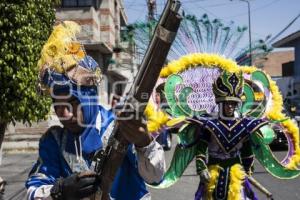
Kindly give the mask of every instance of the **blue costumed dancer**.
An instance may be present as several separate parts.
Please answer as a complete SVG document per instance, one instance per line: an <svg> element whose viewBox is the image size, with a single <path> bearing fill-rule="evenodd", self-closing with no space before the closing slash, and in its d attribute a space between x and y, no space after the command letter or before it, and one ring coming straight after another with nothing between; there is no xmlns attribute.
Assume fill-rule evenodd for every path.
<svg viewBox="0 0 300 200"><path fill-rule="evenodd" d="M113 113L107 110L98 103L98 87L101 77L101 71L98 65L91 57L86 55L84 49L76 39L75 35L79 32L80 26L73 22L66 21L55 27L48 41L42 51L42 56L39 62L41 84L51 95L55 112L63 126L53 126L40 138L39 149L39 157L32 169L26 182L28 199L80 199L89 197L97 192L99 185L99 178L93 171L94 164L93 157L96 152L106 147L110 135L116 119ZM159 144L154 141L140 121L125 121L117 120L127 140L132 143L114 181L110 195L112 199L121 200L131 200L150 199L150 195L145 186L145 182L152 183L161 181L165 167L163 150Z"/></svg>

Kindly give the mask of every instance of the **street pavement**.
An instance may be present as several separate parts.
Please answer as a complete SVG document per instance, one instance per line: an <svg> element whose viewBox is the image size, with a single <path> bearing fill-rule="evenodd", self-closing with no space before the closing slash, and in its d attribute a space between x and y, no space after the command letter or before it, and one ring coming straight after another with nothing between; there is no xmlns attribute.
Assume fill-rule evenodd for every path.
<svg viewBox="0 0 300 200"><path fill-rule="evenodd" d="M3 155L2 165L0 167L0 175L3 179L7 181L7 183L4 197L0 198L0 200L21 200L25 199L26 193L25 186L24 188L25 182L25 181L29 172L32 167L33 163L36 158L36 154L32 154L9 154Z"/></svg>
<svg viewBox="0 0 300 200"><path fill-rule="evenodd" d="M26 191L24 185L28 173L37 157L36 153L26 154L7 154L3 156L2 166L0 166L0 175L8 182L4 197L0 198L0 200L20 200L25 199ZM180 180L173 186L164 190L153 189L149 188L152 194L152 200L192 200L199 182L199 179L195 172L194 161L185 172ZM256 170L254 177L271 192L272 192L275 200L300 200L300 178L292 180L279 180L267 174L263 168L256 162ZM166 154L167 163L170 163L172 151L168 151ZM265 196L258 192L257 193L261 200L267 199ZM284 156L284 152L276 152L276 156L282 157Z"/></svg>
<svg viewBox="0 0 300 200"><path fill-rule="evenodd" d="M274 200L300 200L300 176L296 179L292 180L280 180L268 174L260 164L256 162L255 165L255 169L254 178L273 194ZM152 196L152 200L161 200L159 199L168 200L194 200L194 195L199 183L199 178L196 174L195 162L192 162L183 175L179 181L174 185L169 188L162 190L154 189L150 189ZM255 189L254 189L259 199L259 200L263 200L267 199L265 195ZM275 152L276 156L281 159L285 156L285 152ZM172 152L166 152L167 162L169 163Z"/></svg>

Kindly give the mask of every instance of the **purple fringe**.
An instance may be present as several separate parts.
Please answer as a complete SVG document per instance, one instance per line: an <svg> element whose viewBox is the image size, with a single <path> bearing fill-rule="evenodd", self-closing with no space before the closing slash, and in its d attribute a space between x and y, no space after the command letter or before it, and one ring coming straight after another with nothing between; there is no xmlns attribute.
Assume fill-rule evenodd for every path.
<svg viewBox="0 0 300 200"><path fill-rule="evenodd" d="M244 191L244 195L251 199L252 200L258 200L258 199L255 193L252 189L249 181L247 177L246 176L244 183L244 188L245 186ZM248 195L245 195L248 193L245 191L249 191L247 192L252 194L252 197Z"/></svg>
<svg viewBox="0 0 300 200"><path fill-rule="evenodd" d="M244 191L244 199L246 199L246 196L252 200L259 200L256 195L252 189L249 181L248 178L246 178L244 184L244 188L245 186ZM201 200L204 194L204 185L200 182L197 190L195 194L195 199L193 200ZM246 194L250 193L253 195L248 195ZM249 192L246 192L247 191Z"/></svg>
<svg viewBox="0 0 300 200"><path fill-rule="evenodd" d="M200 182L197 190L195 194L195 200L199 200L203 197L204 191L204 185Z"/></svg>

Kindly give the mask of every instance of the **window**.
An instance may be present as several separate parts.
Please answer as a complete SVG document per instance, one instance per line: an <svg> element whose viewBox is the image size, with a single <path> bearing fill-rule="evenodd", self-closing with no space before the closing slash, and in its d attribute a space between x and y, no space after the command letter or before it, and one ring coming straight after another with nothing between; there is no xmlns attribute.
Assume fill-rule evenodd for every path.
<svg viewBox="0 0 300 200"><path fill-rule="evenodd" d="M100 9L99 8L102 2L102 0L64 0L60 1L62 2L62 7L88 7L92 6L96 9Z"/></svg>
<svg viewBox="0 0 300 200"><path fill-rule="evenodd" d="M92 6L93 4L93 0L78 0L78 6Z"/></svg>
<svg viewBox="0 0 300 200"><path fill-rule="evenodd" d="M62 2L62 6L65 7L72 7L77 6L77 0L63 0Z"/></svg>
<svg viewBox="0 0 300 200"><path fill-rule="evenodd" d="M94 6L93 2L95 1L93 0L62 0L62 6L65 7L81 7Z"/></svg>

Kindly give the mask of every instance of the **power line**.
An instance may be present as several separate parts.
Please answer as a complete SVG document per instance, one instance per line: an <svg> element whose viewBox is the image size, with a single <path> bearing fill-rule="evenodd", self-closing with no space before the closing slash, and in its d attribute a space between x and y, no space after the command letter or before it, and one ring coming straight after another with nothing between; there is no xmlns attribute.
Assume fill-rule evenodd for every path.
<svg viewBox="0 0 300 200"><path fill-rule="evenodd" d="M228 6L230 4L231 5L240 3L238 2L233 2L231 3L227 2L229 3L216 4L204 6L208 8L217 7Z"/></svg>
<svg viewBox="0 0 300 200"><path fill-rule="evenodd" d="M220 17L211 11L206 8L220 7L222 6L231 5L235 3L232 2L227 2L229 3L224 3L214 4L202 6L197 5L195 8L201 9L205 12L227 23L230 23L232 20L229 21L225 19L232 18L239 16L245 15L248 13L242 13L229 17ZM145 7L145 9L130 8L133 10L137 12L140 12L138 18L137 16L136 20L140 18L143 13L146 12L146 6L145 4L133 4L137 1L135 0L133 0L127 9L134 6L135 7L141 7L139 6ZM183 3L182 8L183 6L184 10L190 10L188 11L194 10L193 8L189 8L186 6L184 6L188 3L193 3L198 2L198 3L207 1L209 0L190 0L186 1L181 2ZM275 3L279 1L280 0L274 0L262 6L251 10L253 12L257 11L270 6ZM251 32L254 34L260 37L264 37L266 36L255 32ZM156 5L161 7L165 5L164 3L160 3ZM197 16L197 14L193 13L191 14L193 14ZM239 3L240 2L236 2L235 4L237 3ZM280 33L276 34L279 35L279 34Z"/></svg>
<svg viewBox="0 0 300 200"><path fill-rule="evenodd" d="M128 5L127 9L131 8L136 1L137 0L132 0L132 2Z"/></svg>
<svg viewBox="0 0 300 200"><path fill-rule="evenodd" d="M231 18L229 17L220 17L216 15L216 14L211 11L205 8L210 7L208 6L210 5L203 7L202 6L198 6L193 9L188 8L187 10L192 10L199 8L219 19L227 23L230 23L234 20L227 21L229 20L225 20ZM273 1L258 8L252 10L254 11L251 12L262 9L269 6L274 3L280 0L273 0ZM252 31L252 34L256 35L260 37L264 37L266 36ZM226 4L224 3L222 4L214 4L217 5L223 6ZM247 14L248 13L243 13L243 15ZM211 5L211 7L214 7L214 5ZM226 5L229 5L229 3L228 1L228 4ZM230 4L231 6L233 3ZM238 3L240 2L235 2ZM195 15L194 12L193 14Z"/></svg>
<svg viewBox="0 0 300 200"><path fill-rule="evenodd" d="M231 5L240 3L238 2L231 2L229 1L225 3L214 4L208 5L204 5L204 7L208 8L219 7ZM199 1L190 1L186 2L183 2L187 4L192 3L198 2L199 4ZM197 9L195 7L192 9Z"/></svg>
<svg viewBox="0 0 300 200"><path fill-rule="evenodd" d="M198 6L198 8L199 8L205 11L205 12L210 14L214 16L215 17L220 19L221 18L212 12L201 6Z"/></svg>
<svg viewBox="0 0 300 200"><path fill-rule="evenodd" d="M293 24L294 24L296 20L300 17L300 13L289 23L287 23L289 24L282 29L284 30L282 30L271 39L270 42L271 43L275 40L283 33Z"/></svg>
<svg viewBox="0 0 300 200"><path fill-rule="evenodd" d="M191 0L189 1L183 1L182 4L187 4L196 3L208 1L210 0ZM224 3L216 4L208 5L205 7L215 7L224 6L229 3L230 5L229 1L228 3ZM137 3L139 4L136 4L133 6L142 7L146 5L142 3ZM165 6L166 3L157 3L157 6ZM235 4L234 2L233 4Z"/></svg>
<svg viewBox="0 0 300 200"><path fill-rule="evenodd" d="M211 15L212 15L216 18L220 19L220 20L229 24L233 22L232 20L228 21L229 20L224 20L224 19L218 16L211 11L208 10L200 6L198 7L203 10ZM266 36L252 31L252 34L256 35L260 37L264 37ZM194 13L190 13L192 14L196 16L198 16ZM186 10L192 10L190 9L183 9Z"/></svg>
<svg viewBox="0 0 300 200"><path fill-rule="evenodd" d="M145 12L145 10L143 9L130 8L130 11L142 12L141 11Z"/></svg>
<svg viewBox="0 0 300 200"><path fill-rule="evenodd" d="M130 7L135 6L136 7L137 6L142 7L143 6L147 6L144 4L136 4L134 3L138 0L133 0L128 6L128 8L132 8ZM126 3L125 4L126 6Z"/></svg>
<svg viewBox="0 0 300 200"><path fill-rule="evenodd" d="M147 12L145 10L141 10L141 11L135 20L136 21L140 20L140 18L143 17L141 16ZM146 18L146 15L145 16Z"/></svg>
<svg viewBox="0 0 300 200"><path fill-rule="evenodd" d="M277 2L281 0L273 0L273 1L260 7L256 8L251 10L251 14L252 13L265 8L268 7ZM245 15L247 15L247 12L242 12L244 13L240 13L232 16L224 17L225 18L233 18Z"/></svg>
<svg viewBox="0 0 300 200"><path fill-rule="evenodd" d="M137 21L139 18L140 20L140 18L145 11L145 9L140 9L132 8L133 6L135 7L136 5L135 4L136 0L132 0L130 4L129 4L127 7L125 2L125 9L129 11L134 11L138 13L136 19L133 21ZM146 6L144 3L143 5L141 4L144 8Z"/></svg>

